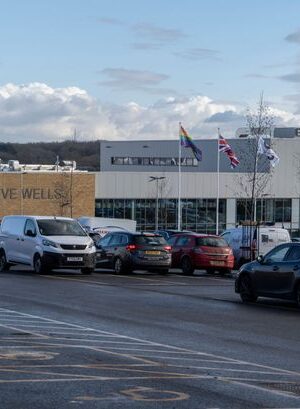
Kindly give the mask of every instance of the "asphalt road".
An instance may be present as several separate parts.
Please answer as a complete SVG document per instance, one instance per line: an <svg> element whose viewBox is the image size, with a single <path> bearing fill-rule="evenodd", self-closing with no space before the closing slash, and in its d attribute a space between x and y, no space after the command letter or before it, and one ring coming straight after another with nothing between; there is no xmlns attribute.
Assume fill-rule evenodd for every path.
<svg viewBox="0 0 300 409"><path fill-rule="evenodd" d="M75 272L58 272L43 276L15 268L11 271L0 275L0 409L129 408L186 408L190 409L243 408L300 408L300 311L291 303L275 300L260 299L256 304L243 305L234 291L233 277L212 277L199 273L189 278L177 273L165 276L139 273L119 277L109 272L100 272L87 277Z"/></svg>

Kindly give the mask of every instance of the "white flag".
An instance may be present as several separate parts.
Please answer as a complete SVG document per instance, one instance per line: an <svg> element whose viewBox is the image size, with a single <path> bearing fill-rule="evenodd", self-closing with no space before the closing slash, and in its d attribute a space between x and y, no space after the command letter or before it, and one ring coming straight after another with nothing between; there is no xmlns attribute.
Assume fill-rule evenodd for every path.
<svg viewBox="0 0 300 409"><path fill-rule="evenodd" d="M266 155L272 166L275 167L277 163L278 164L280 159L279 158L277 154L273 151L263 138L262 136L259 137L258 146L258 153Z"/></svg>

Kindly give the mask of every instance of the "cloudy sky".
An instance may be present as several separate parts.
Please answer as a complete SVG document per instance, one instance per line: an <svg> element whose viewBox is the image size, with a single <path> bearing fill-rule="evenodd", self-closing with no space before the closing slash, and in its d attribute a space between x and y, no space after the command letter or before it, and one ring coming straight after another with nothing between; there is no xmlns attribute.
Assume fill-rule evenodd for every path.
<svg viewBox="0 0 300 409"><path fill-rule="evenodd" d="M50 0L0 0L0 141L28 142L70 139L76 133L77 140L112 139L116 140L135 139L173 139L178 137L178 122L182 122L194 139L215 138L218 126L226 137L233 137L237 128L245 125L245 111L256 106L262 91L266 101L273 109L277 126L300 126L300 0L294 0L223 0Z"/></svg>

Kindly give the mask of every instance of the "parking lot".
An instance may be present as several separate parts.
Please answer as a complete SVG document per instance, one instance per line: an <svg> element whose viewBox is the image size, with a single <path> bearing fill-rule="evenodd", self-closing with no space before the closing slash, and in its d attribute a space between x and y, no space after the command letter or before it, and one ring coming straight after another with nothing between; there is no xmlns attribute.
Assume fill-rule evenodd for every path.
<svg viewBox="0 0 300 409"><path fill-rule="evenodd" d="M87 277L75 272L55 272L48 275L36 275L31 272L14 267L10 272L1 274L0 331L0 390L2 408L142 408L295 408L300 407L299 336L299 311L292 303L262 298L255 304L243 305L235 293L233 276L221 277L208 275L198 270L194 276L184 276L175 270L165 276L140 272L123 276L104 270Z"/></svg>

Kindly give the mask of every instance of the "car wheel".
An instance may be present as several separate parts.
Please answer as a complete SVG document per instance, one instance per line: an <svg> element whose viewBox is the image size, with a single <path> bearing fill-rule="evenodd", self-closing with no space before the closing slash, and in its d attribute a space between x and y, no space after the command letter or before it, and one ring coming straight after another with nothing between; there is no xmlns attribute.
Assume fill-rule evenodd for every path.
<svg viewBox="0 0 300 409"><path fill-rule="evenodd" d="M194 268L191 261L189 257L184 257L181 262L181 266L182 270L185 275L192 275L194 271Z"/></svg>
<svg viewBox="0 0 300 409"><path fill-rule="evenodd" d="M94 272L94 268L82 268L81 271L82 274L85 275L89 275L93 273Z"/></svg>
<svg viewBox="0 0 300 409"><path fill-rule="evenodd" d="M207 273L213 275L215 273L215 269L211 268L207 268L209 269L206 269Z"/></svg>
<svg viewBox="0 0 300 409"><path fill-rule="evenodd" d="M240 279L240 296L242 301L245 302L254 302L257 300L257 296L253 292L250 278L246 275L242 275Z"/></svg>
<svg viewBox="0 0 300 409"><path fill-rule="evenodd" d="M45 266L43 266L42 260L40 256L41 255L36 254L34 258L33 264L34 272L37 274L43 274L49 272L49 268L48 270Z"/></svg>
<svg viewBox="0 0 300 409"><path fill-rule="evenodd" d="M122 260L119 257L115 259L114 264L114 270L116 274L123 274L125 272L124 269L124 264Z"/></svg>
<svg viewBox="0 0 300 409"><path fill-rule="evenodd" d="M300 284L298 284L298 287L297 285L295 295L296 301L296 303L299 308L300 308Z"/></svg>
<svg viewBox="0 0 300 409"><path fill-rule="evenodd" d="M9 266L10 267L8 263L7 262L5 252L2 250L0 254L0 272L3 272L9 270Z"/></svg>

